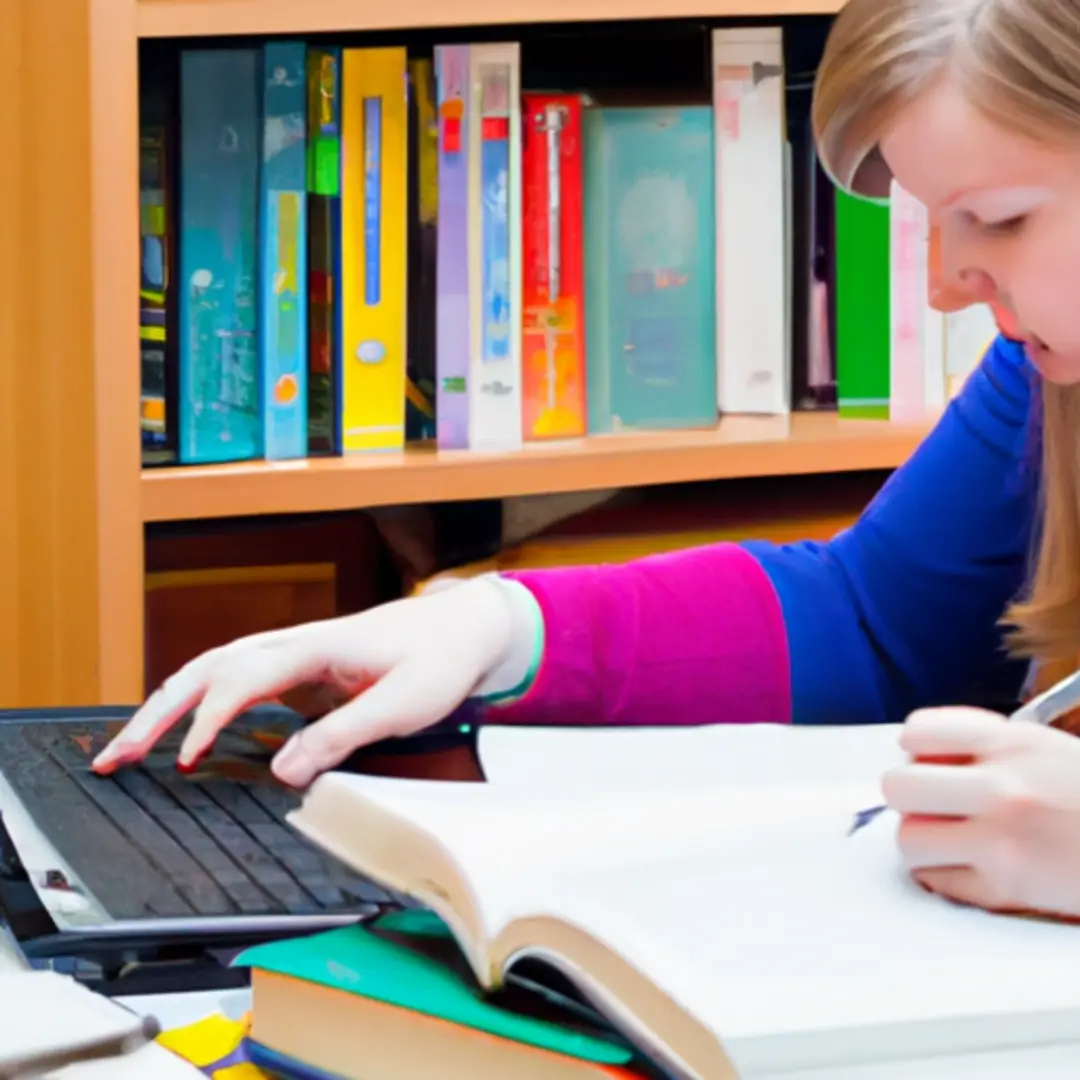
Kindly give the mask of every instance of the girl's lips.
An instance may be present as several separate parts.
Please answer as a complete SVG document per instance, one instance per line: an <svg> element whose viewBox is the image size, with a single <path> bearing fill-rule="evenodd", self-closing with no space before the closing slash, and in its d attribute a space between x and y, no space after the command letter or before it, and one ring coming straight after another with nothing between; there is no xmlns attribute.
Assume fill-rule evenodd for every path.
<svg viewBox="0 0 1080 1080"><path fill-rule="evenodd" d="M1007 338L1023 344L1029 353L1036 355L1050 351L1048 345L1037 335L1025 331L1014 314L1006 307L991 303L991 309L997 326L1000 333Z"/></svg>

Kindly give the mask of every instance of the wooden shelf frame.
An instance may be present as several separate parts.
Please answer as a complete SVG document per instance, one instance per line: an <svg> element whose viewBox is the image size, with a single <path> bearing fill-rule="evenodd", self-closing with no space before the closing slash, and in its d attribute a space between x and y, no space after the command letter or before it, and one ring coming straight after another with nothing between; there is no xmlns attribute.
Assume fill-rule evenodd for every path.
<svg viewBox="0 0 1080 1080"><path fill-rule="evenodd" d="M727 417L715 429L658 433L613 435L531 446L508 455L415 448L405 452L273 463L257 462L220 466L155 468L142 472L142 519L153 522L281 513L306 513L400 504L437 502L743 477L818 474L894 468L906 459L926 433L927 425L904 425L872 420L842 420L828 413L777 417Z"/></svg>
<svg viewBox="0 0 1080 1080"><path fill-rule="evenodd" d="M138 180L137 47L133 0L4 0L0 53L0 129L6 150L0 169L0 232L5 248L0 281L0 707L88 704L137 700L142 684L143 535L138 498L140 466L136 421L139 392L138 315Z"/></svg>
<svg viewBox="0 0 1080 1080"><path fill-rule="evenodd" d="M621 20L690 17L722 18L836 14L843 0L665 0L535 0L531 3L515 0L459 0L451 4L443 0L407 0L393 5L380 0L137 0L136 27L140 37L188 37L226 35L306 34L366 30L385 30L478 25Z"/></svg>
<svg viewBox="0 0 1080 1080"><path fill-rule="evenodd" d="M685 17L782 16L835 13L842 0L618 0L462 0L453 6L434 0L407 0L395 6L368 0L7 0L0 44L0 128L8 153L0 167L0 229L8 256L0 273L0 707L68 706L136 702L144 695L144 523L325 510L734 477L888 469L901 464L923 436L925 427L812 416L781 419L726 418L712 431L618 436L539 446L508 455L452 454L418 450L391 457L141 471L136 421L140 381L138 339L138 114L137 53L139 38L318 33L437 26Z"/></svg>

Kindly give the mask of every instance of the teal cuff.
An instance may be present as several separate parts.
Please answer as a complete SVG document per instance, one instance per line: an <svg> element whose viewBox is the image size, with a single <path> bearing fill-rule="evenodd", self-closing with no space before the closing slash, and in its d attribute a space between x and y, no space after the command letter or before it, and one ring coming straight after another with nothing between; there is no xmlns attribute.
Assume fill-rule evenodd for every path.
<svg viewBox="0 0 1080 1080"><path fill-rule="evenodd" d="M529 612L529 616L532 627L532 650L529 664L521 680L513 687L507 690L477 696L477 700L489 706L505 706L522 698L532 686L538 674L544 651L544 623L543 614L539 604L531 590L517 582L500 579L502 585L515 588L524 600Z"/></svg>

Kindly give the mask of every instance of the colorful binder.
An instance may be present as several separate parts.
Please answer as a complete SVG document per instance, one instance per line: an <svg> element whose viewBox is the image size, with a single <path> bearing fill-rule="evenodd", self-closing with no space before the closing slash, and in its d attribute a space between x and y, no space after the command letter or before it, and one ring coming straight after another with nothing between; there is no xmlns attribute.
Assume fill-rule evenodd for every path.
<svg viewBox="0 0 1080 1080"><path fill-rule="evenodd" d="M482 450L517 449L522 444L521 385L521 173L520 50L517 43L482 44L470 46L470 123L468 131L469 204L469 252L470 316L473 326L468 384L469 402L469 447Z"/></svg>
<svg viewBox="0 0 1080 1080"><path fill-rule="evenodd" d="M588 346L588 412L590 433L713 425L717 417L716 305L714 242L715 229L713 111L708 106L587 108L584 115L585 191L586 330Z"/></svg>
<svg viewBox="0 0 1080 1080"><path fill-rule="evenodd" d="M269 42L263 49L263 141L260 294L260 359L265 458L273 460L305 457L308 449L307 420L307 308L306 103L306 46L299 42Z"/></svg>
<svg viewBox="0 0 1080 1080"><path fill-rule="evenodd" d="M345 49L344 53L342 93L343 168L342 173L342 255L343 309L342 448L344 452L403 449L405 438L407 258L407 115L406 49L402 48Z"/></svg>
<svg viewBox="0 0 1080 1080"><path fill-rule="evenodd" d="M581 124L582 101L578 95L527 93L523 96L523 298L522 391L524 438L528 440L581 436L586 432L585 391L586 382Z"/></svg>
<svg viewBox="0 0 1080 1080"><path fill-rule="evenodd" d="M258 226L261 78L260 49L187 50L181 57L181 146L179 254L179 456L183 463L207 463L255 458L263 453L257 338Z"/></svg>
<svg viewBox="0 0 1080 1080"><path fill-rule="evenodd" d="M436 46L435 55L438 137L438 215L436 261L436 405L438 446L447 450L468 448L469 418L468 378L471 334L469 301L470 289L468 253L469 212L468 191L469 93L469 45Z"/></svg>
<svg viewBox="0 0 1080 1080"><path fill-rule="evenodd" d="M341 236L341 49L334 47L310 47L307 56L308 99L307 158L308 222L308 454L322 456L339 452L342 364Z"/></svg>

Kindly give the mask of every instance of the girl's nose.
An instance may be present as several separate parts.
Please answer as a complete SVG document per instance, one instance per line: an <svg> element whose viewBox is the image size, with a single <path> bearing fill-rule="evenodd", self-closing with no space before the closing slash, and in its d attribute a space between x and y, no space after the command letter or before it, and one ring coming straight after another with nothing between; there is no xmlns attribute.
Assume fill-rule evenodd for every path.
<svg viewBox="0 0 1080 1080"><path fill-rule="evenodd" d="M960 272L959 277L961 287L967 295L971 297L973 302L993 304L999 300L999 292L993 279L985 271L968 269Z"/></svg>

